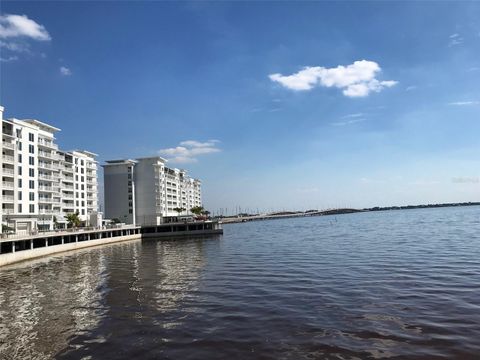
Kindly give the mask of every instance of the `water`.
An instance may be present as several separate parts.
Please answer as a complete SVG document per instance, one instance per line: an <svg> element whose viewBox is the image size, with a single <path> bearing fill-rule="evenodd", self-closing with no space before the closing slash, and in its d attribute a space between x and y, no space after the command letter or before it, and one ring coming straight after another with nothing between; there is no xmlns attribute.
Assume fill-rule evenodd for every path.
<svg viewBox="0 0 480 360"><path fill-rule="evenodd" d="M356 359L379 358L437 359L478 359L480 352L480 207L464 207L367 213L322 217L278 220L227 225L223 237L159 241L138 241L84 250L17 265L0 271L0 359L7 359L96 359Z"/></svg>

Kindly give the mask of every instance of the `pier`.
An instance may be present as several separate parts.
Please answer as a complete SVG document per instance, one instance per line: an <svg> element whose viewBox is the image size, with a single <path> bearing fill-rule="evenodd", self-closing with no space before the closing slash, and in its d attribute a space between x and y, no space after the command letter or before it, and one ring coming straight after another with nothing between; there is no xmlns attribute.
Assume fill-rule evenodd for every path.
<svg viewBox="0 0 480 360"><path fill-rule="evenodd" d="M146 238L172 237L193 236L202 235L223 234L223 230L221 226L218 222L210 221L173 223L147 226L126 226L115 228L107 228L86 230L78 229L74 231L68 231L41 233L35 235L21 236L15 236L0 240L0 267L22 261L62 252L124 241L139 240Z"/></svg>

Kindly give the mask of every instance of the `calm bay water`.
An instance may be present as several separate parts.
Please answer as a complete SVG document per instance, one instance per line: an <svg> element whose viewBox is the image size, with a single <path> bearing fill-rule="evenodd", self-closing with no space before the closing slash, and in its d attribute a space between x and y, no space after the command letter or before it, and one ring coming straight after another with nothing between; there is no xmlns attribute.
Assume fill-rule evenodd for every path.
<svg viewBox="0 0 480 360"><path fill-rule="evenodd" d="M84 250L21 264L0 270L0 359L90 359L356 359L379 358L440 359L478 359L480 355L480 207L465 207L384 212L270 221L226 225L224 236L210 238L138 241Z"/></svg>

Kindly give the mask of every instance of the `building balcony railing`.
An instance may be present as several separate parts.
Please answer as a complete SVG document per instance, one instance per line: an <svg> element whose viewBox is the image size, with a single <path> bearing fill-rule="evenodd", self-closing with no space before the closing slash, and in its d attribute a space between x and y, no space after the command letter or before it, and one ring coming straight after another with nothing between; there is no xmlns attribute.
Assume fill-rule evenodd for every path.
<svg viewBox="0 0 480 360"><path fill-rule="evenodd" d="M14 163L14 157L9 155L2 155L2 159L4 162L13 163Z"/></svg>
<svg viewBox="0 0 480 360"><path fill-rule="evenodd" d="M40 186L38 187L39 191L48 192L53 192L56 190L52 187L48 186Z"/></svg>
<svg viewBox="0 0 480 360"><path fill-rule="evenodd" d="M9 169L3 168L2 171L2 175L5 176L14 176L14 171L13 169Z"/></svg>
<svg viewBox="0 0 480 360"><path fill-rule="evenodd" d="M74 188L74 186L72 185L68 185L66 184L62 186L62 189L65 190L73 190Z"/></svg>
<svg viewBox="0 0 480 360"><path fill-rule="evenodd" d="M54 179L54 177L50 175L45 175L47 174L40 173L38 176L39 179L42 180L53 181Z"/></svg>
<svg viewBox="0 0 480 360"><path fill-rule="evenodd" d="M38 203L52 203L54 202L52 198L48 198L40 197L38 201L40 202Z"/></svg>
<svg viewBox="0 0 480 360"><path fill-rule="evenodd" d="M38 164L39 168L51 169L53 168L52 164L43 162L39 162Z"/></svg>
<svg viewBox="0 0 480 360"><path fill-rule="evenodd" d="M2 183L2 187L5 189L13 189L14 187L14 182L7 182L3 181Z"/></svg>
<svg viewBox="0 0 480 360"><path fill-rule="evenodd" d="M46 147L52 149L58 150L58 145L53 143L54 142L43 140L44 139L39 139L38 141L38 145L44 147Z"/></svg>
<svg viewBox="0 0 480 360"><path fill-rule="evenodd" d="M2 197L2 201L5 202L13 202L14 200L14 196L8 195L3 195Z"/></svg>
<svg viewBox="0 0 480 360"><path fill-rule="evenodd" d="M15 149L15 144L7 142L3 141L5 142L2 142L3 149L4 148L5 148L13 150Z"/></svg>
<svg viewBox="0 0 480 360"><path fill-rule="evenodd" d="M14 213L14 209L2 208L2 214L12 214Z"/></svg>
<svg viewBox="0 0 480 360"><path fill-rule="evenodd" d="M58 212L52 209L39 209L39 214L54 214Z"/></svg>
<svg viewBox="0 0 480 360"><path fill-rule="evenodd" d="M74 195L72 194L68 194L64 193L63 195L62 193L62 198L67 199L74 199Z"/></svg>

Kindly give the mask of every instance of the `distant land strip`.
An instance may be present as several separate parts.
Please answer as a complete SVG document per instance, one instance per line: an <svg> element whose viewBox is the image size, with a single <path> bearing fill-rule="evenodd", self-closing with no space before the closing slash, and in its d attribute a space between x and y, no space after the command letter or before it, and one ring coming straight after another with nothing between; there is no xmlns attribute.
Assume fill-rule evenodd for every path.
<svg viewBox="0 0 480 360"><path fill-rule="evenodd" d="M452 207L465 206L479 206L480 202L464 202L462 203L453 203L431 204L397 206L381 207L375 207L360 209L344 208L321 210L293 211L288 211L276 212L265 214L253 214L243 213L232 216L218 216L217 218L223 222L221 223L234 223L252 221L288 218L314 216L336 215L362 212L379 211L402 210L432 208Z"/></svg>

